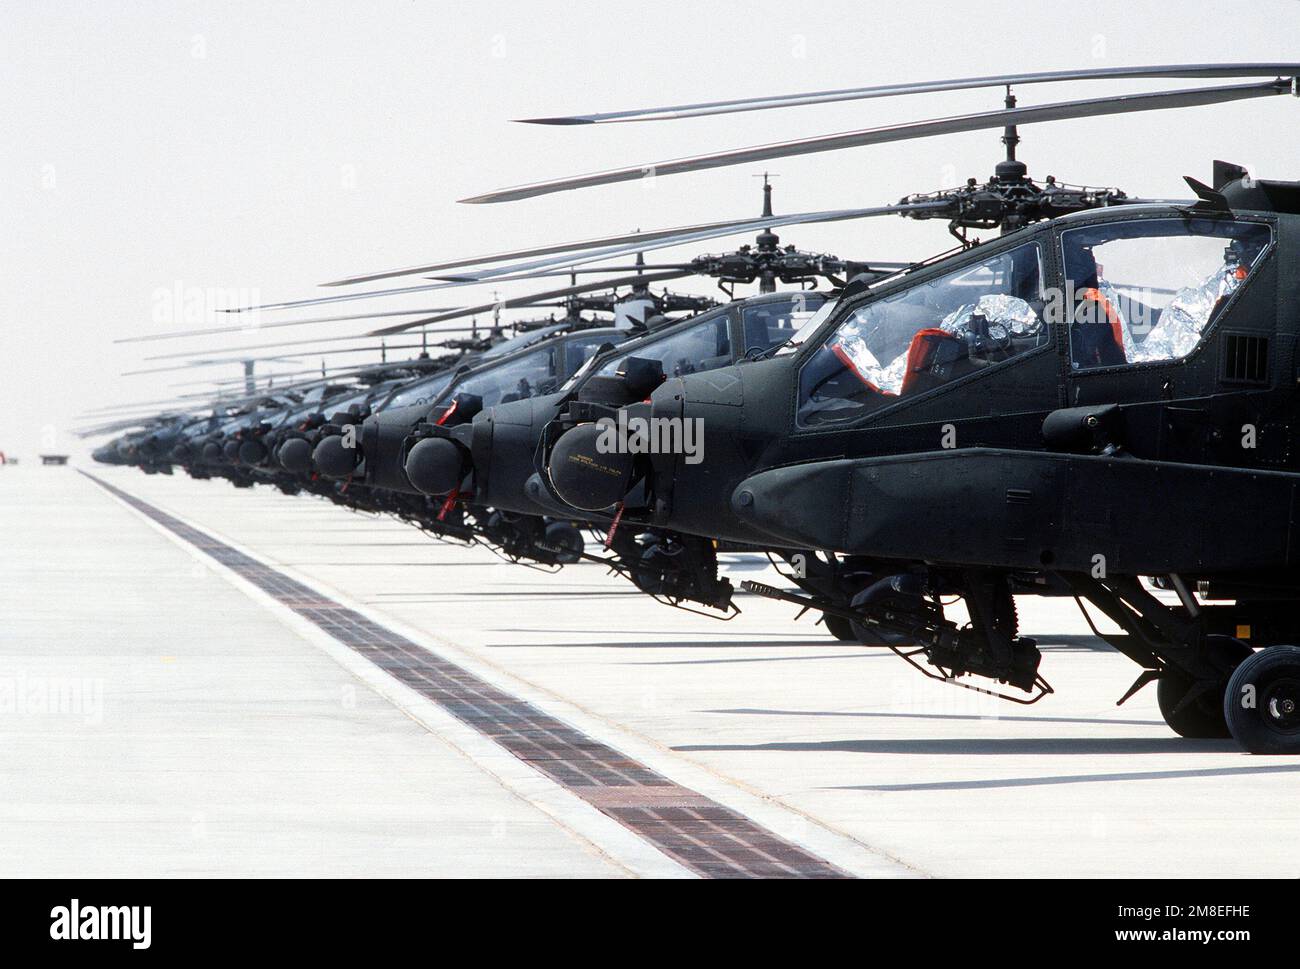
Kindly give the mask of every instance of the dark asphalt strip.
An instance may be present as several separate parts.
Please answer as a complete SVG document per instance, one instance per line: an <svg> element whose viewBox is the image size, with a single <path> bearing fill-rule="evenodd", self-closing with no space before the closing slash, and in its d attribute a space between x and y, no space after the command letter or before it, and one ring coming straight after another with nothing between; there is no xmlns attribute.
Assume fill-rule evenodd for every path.
<svg viewBox="0 0 1300 969"><path fill-rule="evenodd" d="M633 832L688 869L704 877L844 878L852 876L825 860L780 837L741 814L671 780L425 648L99 478L82 472L105 490L248 581L378 667Z"/></svg>

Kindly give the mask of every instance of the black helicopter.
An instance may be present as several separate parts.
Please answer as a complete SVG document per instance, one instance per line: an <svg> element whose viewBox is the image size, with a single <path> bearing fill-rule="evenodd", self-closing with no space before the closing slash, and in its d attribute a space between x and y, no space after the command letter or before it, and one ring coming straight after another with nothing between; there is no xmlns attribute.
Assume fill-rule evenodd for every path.
<svg viewBox="0 0 1300 969"><path fill-rule="evenodd" d="M731 604L731 584L718 576L713 543L661 529L621 529L609 515L585 510L579 512L555 500L537 477L534 457L546 433L562 411L585 408L607 411L648 394L668 374L700 373L731 364L749 354L764 352L781 342L828 300L827 294L813 290L763 294L720 307L673 325L659 327L636 339L605 347L556 392L488 406L462 392L410 429L401 443L404 477L420 492L487 507L517 529L545 519L578 521L606 531L602 538L609 557L591 556L625 574L642 590L673 605L687 600L727 612ZM469 416L458 422L444 420L452 406ZM533 540L551 542L555 537L549 528Z"/></svg>
<svg viewBox="0 0 1300 969"><path fill-rule="evenodd" d="M1300 471L1292 358L1300 320L1295 250L1300 244L1300 183L1256 180L1237 166L1217 162L1211 186L1189 178L1195 201L1145 204L1117 193L1073 192L1062 214L1054 187L1032 182L1013 157L1017 124L1296 93L1300 65L1269 64L1093 71L894 86L885 94L1103 76L1279 76L1270 81L1004 110L685 159L653 167L660 174L975 128L1004 127L1009 156L989 183L925 199L963 228L1006 228L1006 234L878 280L850 283L833 310L768 357L709 372L665 379L646 400L623 407L617 422L653 427L699 422L705 459L692 463L674 449L637 453L611 446L610 421L579 424L557 438L543 457L554 494L579 509L610 509L625 520L753 545L818 550L832 560L851 561L860 589L846 607L752 583L751 591L826 611L849 623L863 643L891 648L924 673L950 683L981 675L1023 691L1032 703L1052 691L1039 672L1040 651L1018 631L1014 593L1070 596L1107 616L1122 632L1093 631L1144 669L1122 701L1153 680L1166 722L1183 737L1233 736L1252 753L1300 753L1300 536L1294 523ZM621 180L642 167L501 191L472 201L493 201ZM752 109L752 103L657 109L650 117ZM970 621L962 625L945 615L944 596L961 596ZM849 96L839 93L766 102L807 103Z"/></svg>
<svg viewBox="0 0 1300 969"><path fill-rule="evenodd" d="M382 402L399 386L450 380L457 366L514 350L543 338L546 334L527 334L512 340L499 327L479 334L476 327L473 336L430 344L425 333L418 344L321 348L329 340L293 341L310 343L322 357L320 377L285 384L285 379L316 373L312 371L279 372L253 378L253 365L270 361L283 362L287 354L254 357L245 352L237 357L199 358L192 352L166 355L150 359L191 358L186 364L146 370L128 371L126 375L181 370L213 364L242 363L246 376L218 382L217 386L244 383L243 392L218 396L212 410L225 413L230 420L204 423L189 416L169 448L156 447L154 456L194 470L233 469L301 473L311 469L311 450L329 412L355 416ZM325 367L324 357L333 353L375 352L381 353L381 362L345 367ZM419 355L409 358L388 360L390 352L419 348ZM282 456L281 445L303 440L303 445L291 446ZM255 419L248 419L252 409L263 412ZM161 439L155 428L151 438ZM431 349L442 351L436 356L430 354Z"/></svg>
<svg viewBox="0 0 1300 969"><path fill-rule="evenodd" d="M702 371L732 363L741 356L764 353L790 336L794 325L824 303L826 294L807 290L775 295L777 281L807 287L823 280L842 287L844 275L884 275L902 264L856 263L787 246L765 225L752 246L655 268L658 280L690 275L714 277L729 297L737 284L759 284L760 296L673 323L664 312L707 309L713 300L667 294L652 299L641 275L631 277L633 292L618 302L650 301L651 321L638 318L628 332L595 331L584 352L601 343L600 357L561 383L556 365L537 354L464 376L424 411L392 409L365 422L348 449L340 436L321 442L322 461L336 477L354 473L366 487L444 497L438 518L464 516L508 556L558 565L581 558L597 559L632 579L641 589L675 605L687 600L727 611L731 605L731 585L718 577L713 544L663 531L620 530L605 515L578 515L550 498L533 478L533 453L558 410L581 398L584 406L620 406L632 385L618 369L626 358L657 365L657 375ZM607 527L605 556L588 555L573 518ZM580 294L605 282L571 286L542 296L563 295L571 315L592 298ZM762 219L773 221L771 179L764 173ZM435 324L486 308L473 307L418 322ZM655 234L654 246L670 245L678 237ZM378 331L393 334L408 323ZM638 253L637 272L647 268ZM602 247L606 239L580 245ZM476 271L455 278L477 279ZM543 379L528 378L530 367ZM608 272L611 266L587 271Z"/></svg>
<svg viewBox="0 0 1300 969"><path fill-rule="evenodd" d="M574 330L572 353L552 342L494 366L486 353L473 368L466 361L421 380L404 382L388 395L373 387L344 394L337 388L314 387L304 403L251 417L243 411L204 442L208 460L192 460L193 448L179 446L174 452L191 473L219 474L239 483L271 482L290 494L304 488L356 509L392 513L438 536L482 539L511 558L556 565L585 556L581 534L569 522L553 519L523 489L504 487L510 471L531 469L531 448L515 470L503 456L495 463L506 466L494 476L503 506L484 505L463 488L455 500L430 503L423 496L451 490L407 484L421 479L408 456L413 447L502 399L509 415L510 399L552 390L595 345L603 346L650 331L632 349L649 344L679 373L734 362L735 352L764 352L790 334L795 304L805 316L826 299L820 292L768 298L741 309L710 313L680 334L665 313L706 309L716 302L708 298L649 293L644 258L638 254L631 283L632 291L624 296L591 294L612 285L610 279L499 303L449 312L416 322L421 326L506 307L550 305L542 298L562 296L565 319L512 324L539 339ZM752 246L651 269L670 270L653 278L711 275L730 297L736 284L757 283L761 293L772 293L778 281L804 286L862 272L882 273L899 264L860 264L780 246L778 236L765 225ZM671 600L688 599L726 609L731 585L717 578L712 546L704 542L703 556L681 554L692 539L669 535L610 531L616 566L644 588ZM599 321L582 318L581 310L619 312L633 324L628 329L598 331ZM592 371L573 381L589 399L588 388L612 385L608 376ZM773 221L770 179L764 174L762 220ZM219 357L193 361L186 366L238 362L252 358ZM428 447L442 442L429 440L415 455L428 466ZM620 266L563 271L609 274ZM360 427L355 447L344 447L347 432ZM167 360L195 355L182 352L148 359ZM412 431L408 412L425 418ZM416 324L398 324L383 331L392 334ZM259 359L282 360L297 349ZM674 239L649 232L658 245ZM510 374L525 372L526 387ZM263 347L301 346L304 340ZM310 454L315 441L320 461Z"/></svg>
<svg viewBox="0 0 1300 969"><path fill-rule="evenodd" d="M665 294L653 297L639 281L627 297L593 297L565 291L565 317L534 322L530 329L546 336L519 351L462 367L435 386L414 384L399 389L382 409L328 426L312 457L319 475L346 483L349 495L363 494L391 509L391 505L424 510L431 500L409 481L405 471L406 439L431 414L447 428L470 418L484 406L549 393L566 383L600 347L623 341L644 328L642 303L649 303L657 314L705 308L714 304L713 299ZM417 514L412 521L432 534L486 543L513 560L553 566L574 562L583 555L583 537L570 523L539 517L503 514L496 509L467 507L454 499L432 502L431 514ZM620 326L581 313L586 309L618 314L630 302L636 312L628 325ZM665 325L669 319L657 315L651 322Z"/></svg>
<svg viewBox="0 0 1300 969"><path fill-rule="evenodd" d="M716 303L710 298L668 294L651 296L639 267L631 293L622 297L567 294L564 318L502 323L499 310L516 306L557 305L530 297L494 304L491 327L470 326L467 337L434 344L453 353L430 358L423 342L419 358L330 370L330 374L277 396L255 391L224 409L223 417L191 422L194 439L151 450L169 474L168 456L195 477L225 477L236 485L273 484L290 494L304 489L356 510L392 514L437 536L483 541L525 558L528 551L504 529L484 528L493 521L467 519L463 509L448 509L404 484L395 489L376 484L386 466L381 447L372 444L370 462L357 466L361 449L338 448L354 428L373 425L386 412L425 414L452 384L474 387L485 393L496 385L503 396L519 390L506 378L518 371L536 379L535 390L542 391L568 377L597 346L627 337L630 329L606 326L600 319L581 315L587 309L623 315L637 324L648 308L660 313L705 308ZM538 548L544 564L554 564L582 539L571 527L542 523L546 527L567 529L559 556L553 548ZM279 354L264 358L218 358L191 360L188 366L285 358ZM131 444L127 458L150 471L141 449ZM609 287L606 281L578 288L584 290ZM157 438L157 421L147 432L150 442ZM339 384L333 379L343 372L352 383ZM393 315L385 313L362 314L362 318ZM475 316L473 308L455 316ZM461 331L440 329L439 335Z"/></svg>

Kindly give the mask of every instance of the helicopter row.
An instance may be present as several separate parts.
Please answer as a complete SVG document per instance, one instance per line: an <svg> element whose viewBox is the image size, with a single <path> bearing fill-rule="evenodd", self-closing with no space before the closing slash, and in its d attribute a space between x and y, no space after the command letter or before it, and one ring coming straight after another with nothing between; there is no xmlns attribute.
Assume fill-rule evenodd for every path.
<svg viewBox="0 0 1300 969"><path fill-rule="evenodd" d="M624 297L566 295L567 318L510 324L517 334L505 339L502 325L473 345L451 340L455 352L369 366L345 383L331 377L235 397L206 414L166 415L96 451L97 461L135 464L150 473L170 473L177 467L196 477L225 477L240 488L265 483L290 494L317 494L356 510L393 514L437 537L484 544L515 561L554 568L584 558L602 561L657 597L676 605L689 601L727 612L731 607L729 582L718 578L713 544L654 529L618 534L606 516L577 511L513 485L515 467L504 468L495 488L449 495L440 482L437 433L469 426L476 414L516 402L560 402L611 384L611 376L627 358L658 360L660 371L681 374L716 368L765 351L785 340L829 298L818 289L766 293L721 304L709 297L655 294L638 282ZM582 528L609 529L601 555L588 555ZM616 315L613 321L579 314L579 307ZM651 304L650 316L626 312L635 302ZM771 248L777 239L768 232L758 248ZM527 452L530 424L520 429ZM744 253L729 256L733 270ZM682 554L687 545L701 560Z"/></svg>
<svg viewBox="0 0 1300 969"><path fill-rule="evenodd" d="M760 282L761 295L630 328L574 327L489 361L462 358L421 377L385 370L365 389L322 386L238 402L235 415L163 419L106 447L103 459L185 466L189 472L258 480L405 517L436 536L486 541L516 560L553 566L589 557L608 562L652 596L722 617L735 612L730 582L718 575L718 548L766 552L790 587L745 582L746 591L819 612L835 637L894 652L927 677L1027 704L1051 695L1036 642L1019 631L1017 595L1072 598L1097 636L1141 667L1122 704L1151 682L1167 724L1184 738L1232 737L1250 753L1300 753L1300 455L1293 353L1300 326L1300 183L1262 180L1220 161L1209 184L1186 178L1194 198L1170 201L1034 178L1016 155L1020 125L1296 94L1300 64L1233 64L1022 74L530 120L570 126L648 121L978 87L1006 87L1001 110L830 135L512 187L464 201L489 204L628 180L971 130L1001 128L1005 155L987 182L905 197L897 205L775 216L767 199L762 217L542 247L351 277L328 285L342 287L416 274L426 282L258 307L281 309L557 274L622 256L758 229L758 244L733 255L637 269L643 281L697 273ZM779 248L775 226L890 216L945 220L958 246L916 263L856 263ZM1268 78L1258 81L1020 107L1012 85L1128 78ZM483 311L483 306L441 311L373 331L384 337ZM775 292L777 281L806 285L818 278L829 288ZM576 297L578 284L532 299ZM589 554L582 529L599 538Z"/></svg>

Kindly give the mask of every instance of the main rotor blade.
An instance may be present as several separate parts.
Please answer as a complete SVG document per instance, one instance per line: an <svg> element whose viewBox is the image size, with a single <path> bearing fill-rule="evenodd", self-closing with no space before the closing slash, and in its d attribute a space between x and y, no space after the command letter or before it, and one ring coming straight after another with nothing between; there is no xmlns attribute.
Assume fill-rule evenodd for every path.
<svg viewBox="0 0 1300 969"><path fill-rule="evenodd" d="M423 314L449 311L457 307L429 307L427 308L396 310L367 314L363 316L345 315L290 321L260 322L255 325L247 324L167 332L115 339L113 343L137 343L196 336L245 332L254 332L266 329L323 323L338 322L374 318L378 316L394 316Z"/></svg>
<svg viewBox="0 0 1300 969"><path fill-rule="evenodd" d="M315 337L307 339L282 339L268 343L251 343L247 346L217 346L201 347L197 350L178 350L171 354L155 354L140 358L147 363L151 360L173 360L197 358L206 354L239 354L252 350L269 350L275 347L296 346L319 346L323 343L340 343L347 339L369 339L369 333L357 333L342 337Z"/></svg>
<svg viewBox="0 0 1300 969"><path fill-rule="evenodd" d="M139 369L121 372L118 376L131 376L173 372L192 369L200 367L215 366L226 364L241 364L246 362L263 363L275 362L294 363L301 363L301 360L284 355L275 357L214 359L208 360L193 360L186 363L154 368Z"/></svg>
<svg viewBox="0 0 1300 969"><path fill-rule="evenodd" d="M754 217L743 218L696 225L645 231L641 230L600 238L557 244L552 244L470 258L465 258L437 263L376 272L339 279L321 284L328 287L341 286L403 276L430 273L456 268L605 247L641 241L650 242L670 236L725 228L729 226L747 226L755 221Z"/></svg>
<svg viewBox="0 0 1300 969"><path fill-rule="evenodd" d="M80 439L86 439L129 429L135 427L140 427L151 422L153 418L147 414L132 418L128 418L89 427L73 428L72 433Z"/></svg>
<svg viewBox="0 0 1300 969"><path fill-rule="evenodd" d="M662 281L690 275L689 271L677 270L650 274L638 274L611 280L595 281L540 293L536 293L510 300L499 301L427 318L416 323L399 324L373 331L371 335L380 336L401 332L411 326L441 322L479 313L484 313L499 309L505 309L533 305L543 301L629 285Z"/></svg>
<svg viewBox="0 0 1300 969"><path fill-rule="evenodd" d="M200 386L223 387L236 387L246 385L250 379L243 375L227 377L198 379L171 383L167 387L189 387ZM298 377L309 374L321 375L321 368L317 366L285 371L267 372L253 375L251 381L254 386L269 385L276 380L292 377Z"/></svg>
<svg viewBox="0 0 1300 969"><path fill-rule="evenodd" d="M778 158L1007 126L1213 104L1291 93L1292 81L1280 80L1268 82L1107 97L1007 109L839 133L758 146L516 186L461 200L467 203L490 203L523 199L575 189L632 180L765 161Z"/></svg>
<svg viewBox="0 0 1300 969"><path fill-rule="evenodd" d="M409 350L420 350L424 348L421 343L403 343L386 345L376 344L359 347L331 348L289 354L269 355L257 357L235 357L192 360L186 363L152 369L123 372L122 376L176 371L208 366L216 366L249 362L258 363L301 363L303 357L361 353L374 353ZM376 361L377 365L394 361ZM438 344L429 344L429 348L436 348Z"/></svg>
<svg viewBox="0 0 1300 969"><path fill-rule="evenodd" d="M113 404L90 409L77 414L77 419L90 418L98 418L113 415L118 415L124 412L149 407L165 406L179 403L196 395L186 395L179 397L170 397L152 400Z"/></svg>
<svg viewBox="0 0 1300 969"><path fill-rule="evenodd" d="M248 400L277 395L292 390L327 383L349 380L362 370L373 369L375 365L368 365L360 367L336 367L326 368L324 377L319 367L255 377L254 384L257 389L251 397L243 396L237 399ZM207 393L227 393L241 388L244 384L243 378L229 378L215 381L196 381L178 382L167 386L174 387L208 386L214 389ZM291 379L312 376L313 379L303 381ZM290 383L278 384L274 382L291 378ZM204 397L202 392L193 396Z"/></svg>
<svg viewBox="0 0 1300 969"><path fill-rule="evenodd" d="M416 357L389 361L374 361L358 364L336 364L323 367L319 365L293 371L261 374L254 377L255 381L273 381L288 377L323 373L331 378L379 369L425 369L440 365L439 358L422 358ZM244 379L241 375L209 382L216 384L241 384Z"/></svg>
<svg viewBox="0 0 1300 969"><path fill-rule="evenodd" d="M315 387L336 382L340 379L332 375L325 378L318 377L312 380L295 382L278 386L269 386L249 395L223 396L219 395L214 398L212 391L183 395L186 398L209 398L213 409L221 409L240 408L247 404L288 394L290 392L309 390Z"/></svg>
<svg viewBox="0 0 1300 969"><path fill-rule="evenodd" d="M142 401L119 404L84 412L78 417L99 417L142 408L157 407L168 408L185 404L192 404L197 398L213 399L213 393L209 391L175 396L149 401ZM201 409L203 405L196 405Z"/></svg>
<svg viewBox="0 0 1300 969"><path fill-rule="evenodd" d="M193 367L219 367L223 364L243 363L250 359L254 363L268 363L283 359L287 363L291 362L300 363L305 356L332 356L340 354L364 354L382 352L393 350L423 350L421 343L390 343L386 346L379 343L371 343L367 346L320 347L316 350L301 350L292 354L269 354L265 356L224 356L224 358L204 358L148 371L129 371L122 373L123 377L134 375L134 373L160 373L166 371L179 371ZM433 343L429 343L430 347L438 346ZM192 354L182 354L182 356L192 356Z"/></svg>
<svg viewBox="0 0 1300 969"><path fill-rule="evenodd" d="M881 85L650 108L557 117L518 119L522 123L552 125L576 125L636 121L676 119L844 101L1009 85L1017 85L1080 80L1155 78L1289 77L1300 74L1300 63L1244 63L1236 64L1163 65L1140 67L1119 67L996 75L926 82Z"/></svg>
<svg viewBox="0 0 1300 969"><path fill-rule="evenodd" d="M344 337L325 337L314 339L281 341L238 347L207 348L143 357L143 361L151 361L201 357L205 353L237 353L242 351L284 347L305 346L314 347L320 344L345 340L360 340L371 339L372 335L368 332ZM434 337L465 333L487 335L493 328L494 324L486 323L480 326L447 328L441 328L427 335ZM502 321L499 326L504 330L510 328L520 321ZM409 350L423 346L423 344L402 345ZM319 351L307 350L298 352L308 355ZM436 342L429 342L429 348L442 345ZM389 345L387 349L394 349L397 345ZM353 348L344 348L339 352L345 352ZM376 314L380 316L385 316L390 314Z"/></svg>
<svg viewBox="0 0 1300 969"><path fill-rule="evenodd" d="M233 312L300 307L414 293L487 282L506 282L527 279L537 270L583 265L635 252L649 251L787 225L825 223L882 215L947 207L947 202L921 202L887 206L800 213L785 216L757 217L745 222L724 223L720 228L663 237L647 243L643 240L588 252L576 257L570 253L487 270L474 274L470 282L440 282L314 298L229 311Z"/></svg>
<svg viewBox="0 0 1300 969"><path fill-rule="evenodd" d="M533 270L546 269L558 266L574 267L634 252L643 252L689 242L698 241L744 232L761 230L765 225L789 224L804 220L797 215L783 219L774 217L721 224L719 228L695 231L660 237L647 242L643 239L600 249L586 251L577 256L569 252L546 258L463 275L453 280L353 293L349 293L277 303L223 310L228 313L295 308L446 289L489 282L503 283L534 278ZM423 272L426 267L397 271L384 275L391 276L409 272ZM475 264L465 260L464 265Z"/></svg>
<svg viewBox="0 0 1300 969"><path fill-rule="evenodd" d="M626 273L688 268L689 263L632 264L581 268L554 269L534 271L520 276L494 280L489 280L494 282L507 281L513 278L521 279L576 275L588 275L613 272ZM437 281L454 281L465 282L486 281L482 276L472 271L464 274L432 275L425 278Z"/></svg>

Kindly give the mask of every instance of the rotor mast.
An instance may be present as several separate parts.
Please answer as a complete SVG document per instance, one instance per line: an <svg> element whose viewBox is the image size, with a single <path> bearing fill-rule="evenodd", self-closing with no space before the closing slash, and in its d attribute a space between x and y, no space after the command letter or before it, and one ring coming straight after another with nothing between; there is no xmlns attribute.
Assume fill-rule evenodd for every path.
<svg viewBox="0 0 1300 969"><path fill-rule="evenodd" d="M770 294L776 291L777 276L771 260L763 260L761 272L758 279L760 294ZM765 227L756 238L757 249L759 253L775 253L779 244L779 238L770 228ZM762 218L773 218L771 177L777 177L766 170L760 175L754 175L763 179L763 201Z"/></svg>

